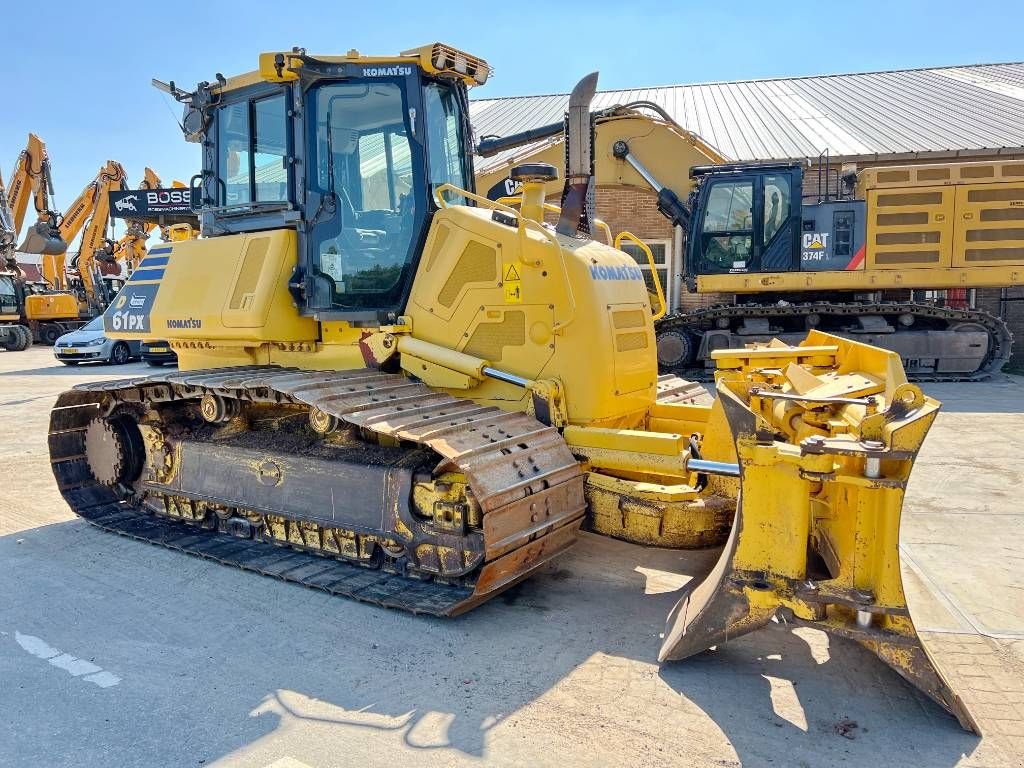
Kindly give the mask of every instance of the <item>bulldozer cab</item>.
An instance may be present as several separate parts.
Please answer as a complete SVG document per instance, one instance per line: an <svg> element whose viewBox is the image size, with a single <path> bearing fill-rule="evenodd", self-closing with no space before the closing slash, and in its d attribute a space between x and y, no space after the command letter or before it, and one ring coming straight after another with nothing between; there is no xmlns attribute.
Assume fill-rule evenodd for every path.
<svg viewBox="0 0 1024 768"><path fill-rule="evenodd" d="M299 264L289 284L301 312L322 320L391 322L404 308L435 205L432 191L447 183L471 191L473 182L465 77L428 72L409 56L400 63L370 66L367 59L319 60L304 55L290 59L291 69L282 68L281 82L264 82L224 91L208 112L205 133L212 150L204 154L202 190L204 231L213 235L287 228L298 230Z"/></svg>

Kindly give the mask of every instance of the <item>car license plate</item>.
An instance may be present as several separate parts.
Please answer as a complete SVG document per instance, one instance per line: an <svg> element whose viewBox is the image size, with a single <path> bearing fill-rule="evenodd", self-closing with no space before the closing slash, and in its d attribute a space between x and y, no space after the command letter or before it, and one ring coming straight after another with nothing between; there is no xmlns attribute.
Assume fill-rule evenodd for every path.
<svg viewBox="0 0 1024 768"><path fill-rule="evenodd" d="M78 352L80 351L76 348L65 348L62 353L71 355L80 353Z"/></svg>
<svg viewBox="0 0 1024 768"><path fill-rule="evenodd" d="M152 353L165 353L170 351L169 347L152 347L148 350Z"/></svg>

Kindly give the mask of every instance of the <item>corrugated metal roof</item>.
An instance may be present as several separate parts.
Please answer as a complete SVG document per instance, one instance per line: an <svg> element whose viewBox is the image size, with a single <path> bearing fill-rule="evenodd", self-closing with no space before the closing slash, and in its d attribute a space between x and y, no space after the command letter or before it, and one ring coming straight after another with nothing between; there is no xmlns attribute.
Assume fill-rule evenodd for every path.
<svg viewBox="0 0 1024 768"><path fill-rule="evenodd" d="M898 159L927 154L968 155L986 150L1024 152L1024 62L865 73L668 86L599 92L593 101L594 110L644 99L659 104L683 127L695 133L732 161L779 160L815 157L827 149L832 156L845 159L887 158ZM471 102L471 117L477 137L509 134L561 120L568 101L568 94L479 99ZM507 155L480 162L483 170L503 161Z"/></svg>

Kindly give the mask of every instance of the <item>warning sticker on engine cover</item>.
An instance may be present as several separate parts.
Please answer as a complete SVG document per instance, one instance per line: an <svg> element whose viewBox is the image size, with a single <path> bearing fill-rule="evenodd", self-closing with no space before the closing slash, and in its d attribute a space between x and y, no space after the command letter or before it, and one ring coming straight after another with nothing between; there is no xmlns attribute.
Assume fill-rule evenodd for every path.
<svg viewBox="0 0 1024 768"><path fill-rule="evenodd" d="M523 299L522 294L522 282L520 273L517 267L514 263L503 264L503 277L504 297L505 303L522 303Z"/></svg>

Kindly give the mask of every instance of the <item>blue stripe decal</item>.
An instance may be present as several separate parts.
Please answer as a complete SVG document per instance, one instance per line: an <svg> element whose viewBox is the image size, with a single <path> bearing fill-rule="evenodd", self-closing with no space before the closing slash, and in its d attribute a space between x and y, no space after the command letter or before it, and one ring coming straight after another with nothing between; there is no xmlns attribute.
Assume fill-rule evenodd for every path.
<svg viewBox="0 0 1024 768"><path fill-rule="evenodd" d="M157 246L149 250L149 254L168 254L172 252L173 246L167 245L162 246Z"/></svg>
<svg viewBox="0 0 1024 768"><path fill-rule="evenodd" d="M166 266L169 262L169 256L148 256L143 259L140 266L145 267L149 267Z"/></svg>
<svg viewBox="0 0 1024 768"><path fill-rule="evenodd" d="M129 281L156 280L162 279L165 270L161 268L156 269L138 269L130 276Z"/></svg>

